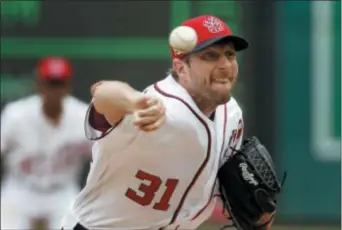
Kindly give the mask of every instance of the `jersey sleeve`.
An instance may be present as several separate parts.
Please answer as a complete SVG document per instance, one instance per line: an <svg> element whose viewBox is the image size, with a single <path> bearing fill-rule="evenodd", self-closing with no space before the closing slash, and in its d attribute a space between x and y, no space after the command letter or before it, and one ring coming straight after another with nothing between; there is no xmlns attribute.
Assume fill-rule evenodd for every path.
<svg viewBox="0 0 342 230"><path fill-rule="evenodd" d="M129 115L127 114L120 120L114 125L111 125L107 120L104 115L101 114L97 112L92 102L91 102L86 113L84 128L85 126L85 132L87 139L95 141L103 138L113 131L116 127L120 126L124 126L128 129L124 129L126 133L127 132L131 131L136 128L134 127L133 126L133 119L131 114ZM143 92L144 94L148 94L148 89L152 87L147 87ZM121 131L116 131L119 132Z"/></svg>
<svg viewBox="0 0 342 230"><path fill-rule="evenodd" d="M123 139L123 137L127 137L132 138L142 132L134 125L134 114L127 114L119 121L115 125L111 125L106 119L104 115L98 113L94 107L93 103L91 103L87 111L85 121L85 132L88 139L97 141L104 138L111 132L117 139L115 140ZM154 97L158 97L163 101L166 108L166 114L165 112L166 119L165 123L158 129L151 133L157 134L165 132L165 127L174 127L179 126L181 120L178 111L175 107L184 106L179 102L175 100L169 100L162 96L158 93L154 91L152 85L143 90L143 93L149 96Z"/></svg>
<svg viewBox="0 0 342 230"><path fill-rule="evenodd" d="M10 150L11 147L14 141L15 131L15 117L17 113L15 111L13 105L9 104L4 107L4 108L1 114L1 155Z"/></svg>
<svg viewBox="0 0 342 230"><path fill-rule="evenodd" d="M102 138L108 134L114 127L118 125L121 121L119 121L116 125L112 125L106 120L105 116L97 112L92 102L91 103L86 113L85 122L84 127L85 125L85 131L86 137L90 140L98 140Z"/></svg>
<svg viewBox="0 0 342 230"><path fill-rule="evenodd" d="M128 115L125 116L121 119L114 125L111 125L107 120L104 115L101 114L97 112L92 102L91 102L87 111L86 114L84 128L85 126L85 133L87 138L94 141L99 140L106 136L116 127L121 124L123 120L127 119ZM148 92L147 91L147 87L143 92L144 93ZM100 81L98 84L101 83ZM132 119L128 118L130 120Z"/></svg>

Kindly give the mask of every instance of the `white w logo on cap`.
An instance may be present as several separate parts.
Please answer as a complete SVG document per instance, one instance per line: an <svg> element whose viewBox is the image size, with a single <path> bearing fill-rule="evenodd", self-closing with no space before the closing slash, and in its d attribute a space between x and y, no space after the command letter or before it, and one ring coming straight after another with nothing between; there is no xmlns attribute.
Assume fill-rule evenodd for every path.
<svg viewBox="0 0 342 230"><path fill-rule="evenodd" d="M224 28L221 21L218 19L212 16L208 17L203 23L203 27L204 25L209 31L209 32L213 33L217 33L223 31L224 29Z"/></svg>

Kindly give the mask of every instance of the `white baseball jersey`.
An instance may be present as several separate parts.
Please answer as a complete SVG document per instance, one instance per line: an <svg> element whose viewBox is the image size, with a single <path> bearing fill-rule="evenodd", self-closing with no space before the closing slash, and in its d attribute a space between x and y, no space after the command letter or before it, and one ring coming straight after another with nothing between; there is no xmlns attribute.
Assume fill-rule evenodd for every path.
<svg viewBox="0 0 342 230"><path fill-rule="evenodd" d="M71 196L75 196L78 191L78 176L82 165L88 153L90 153L92 143L84 136L84 119L88 105L71 96L67 96L63 101L63 113L61 119L60 124L56 126L50 123L42 111L42 98L38 95L33 95L13 102L6 105L1 115L1 154L6 154L5 159L5 178L3 178L1 193L2 200L10 201L28 213L34 215L48 215L52 209L60 204L66 205ZM31 205L25 205L28 201Z"/></svg>
<svg viewBox="0 0 342 230"><path fill-rule="evenodd" d="M215 113L215 120L211 120L201 112L185 89L170 76L146 89L146 94L156 96L162 99L166 108L166 123L156 131L147 133L138 130L132 123L133 117L129 114L117 125L106 130L103 125L99 128L100 119L95 119L94 116L99 116L91 105L88 111L87 132L93 131L93 135L98 135L102 133L104 137L96 141L93 147L93 160L90 172L87 179L87 184L76 199L74 204L64 221L63 229L71 229L78 222L88 229L156 229L160 228L169 229L195 229L212 214L215 204L215 189L216 175L220 164L231 152L229 145L239 148L243 126L241 109L233 98L226 104L218 107Z"/></svg>

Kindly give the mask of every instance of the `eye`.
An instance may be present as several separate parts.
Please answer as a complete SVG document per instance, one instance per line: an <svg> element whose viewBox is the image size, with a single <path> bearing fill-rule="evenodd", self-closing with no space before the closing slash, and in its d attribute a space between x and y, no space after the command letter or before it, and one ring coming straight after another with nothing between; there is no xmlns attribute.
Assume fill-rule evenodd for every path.
<svg viewBox="0 0 342 230"><path fill-rule="evenodd" d="M225 52L225 55L228 57L235 57L236 55L237 54L233 51L229 51Z"/></svg>
<svg viewBox="0 0 342 230"><path fill-rule="evenodd" d="M201 56L202 59L205 60L217 60L219 58L220 54L216 52L210 51L208 52L207 52L202 55Z"/></svg>

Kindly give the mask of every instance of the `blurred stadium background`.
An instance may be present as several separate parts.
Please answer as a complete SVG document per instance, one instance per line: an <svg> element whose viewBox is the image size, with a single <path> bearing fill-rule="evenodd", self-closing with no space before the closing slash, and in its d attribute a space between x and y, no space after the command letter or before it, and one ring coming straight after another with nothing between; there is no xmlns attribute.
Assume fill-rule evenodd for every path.
<svg viewBox="0 0 342 230"><path fill-rule="evenodd" d="M258 2L234 1L39 1L19 1L7 0L1 2L1 105L34 92L34 68L38 59L44 56L55 55L67 57L74 66L74 94L85 101L89 101L89 86L99 79L118 79L127 81L139 89L164 76L170 65L170 58L167 39L169 31L188 17L204 14L213 14L225 20L235 33L246 36L250 42L250 49L239 56L240 62L240 72L239 81L235 89L235 95L243 107L246 128L245 135L257 135L268 146L275 160L279 174L286 170L288 174L287 182L281 197L277 220L277 229L327 230L340 229L341 213L341 173L340 169L341 131L341 1L283 1L267 0ZM217 229L223 224L219 207L213 217L202 229Z"/></svg>

